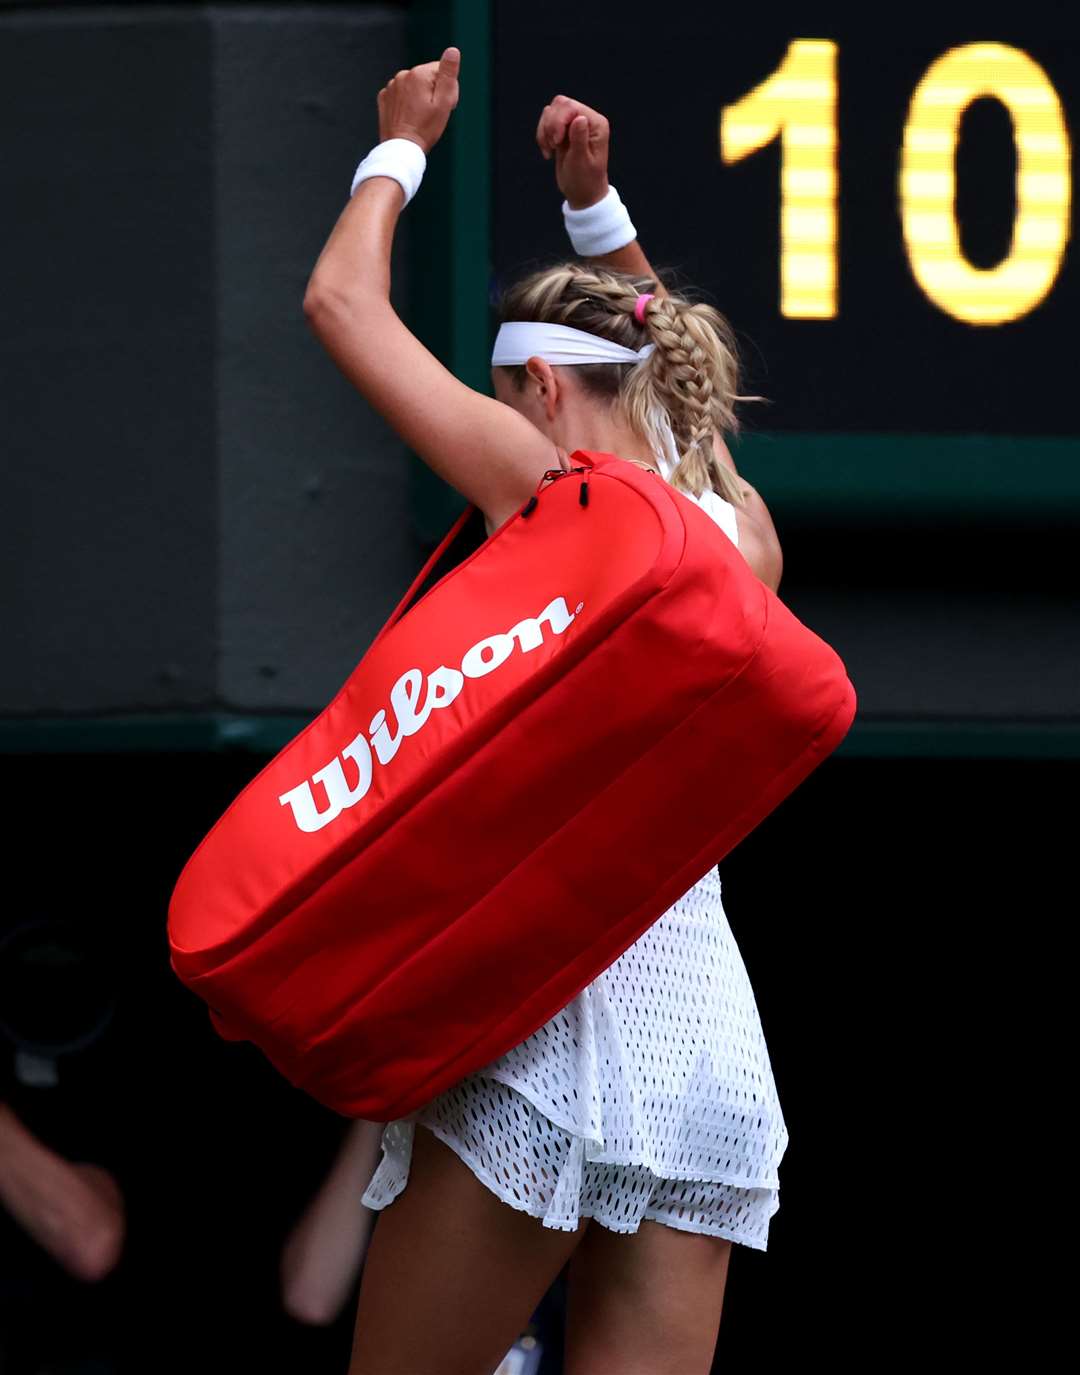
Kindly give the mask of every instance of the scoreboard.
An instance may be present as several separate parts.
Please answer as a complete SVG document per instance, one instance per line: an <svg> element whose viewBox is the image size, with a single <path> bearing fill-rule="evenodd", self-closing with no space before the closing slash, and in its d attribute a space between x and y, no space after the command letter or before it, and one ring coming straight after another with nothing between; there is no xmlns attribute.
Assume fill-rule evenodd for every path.
<svg viewBox="0 0 1080 1375"><path fill-rule="evenodd" d="M999 43L973 42L952 47L933 60L913 90L903 128L896 193L908 267L925 296L946 315L971 324L1003 324L1023 318L1043 301L1059 276L1069 236L1071 190L1070 143L1060 99L1044 68L1021 49ZM779 66L748 94L720 112L720 146L723 162L733 163L779 140L780 152L780 313L788 318L831 319L838 317L837 278L839 203L838 42L797 39L790 43ZM961 241L957 194L957 167L963 121L978 100L1012 121L1013 156L999 159L1010 174L1012 204L998 217L1003 246L990 249L991 263L979 263Z"/></svg>
<svg viewBox="0 0 1080 1375"><path fill-rule="evenodd" d="M744 362L744 391L767 399L740 407L746 434L737 461L780 506L813 514L817 507L994 514L1006 510L1080 521L1080 435L1075 338L1080 298L1075 232L1073 136L1080 113L1080 39L1068 33L995 28L991 18L965 29L950 17L852 31L806 22L807 6L779 7L735 23L725 7L687 3L659 14L654 8L545 5L542 25L528 8L499 2L494 9L494 260L498 282L568 253L552 171L531 142L540 108L560 91L603 111L612 123L611 173L653 264L719 307L737 331Z"/></svg>

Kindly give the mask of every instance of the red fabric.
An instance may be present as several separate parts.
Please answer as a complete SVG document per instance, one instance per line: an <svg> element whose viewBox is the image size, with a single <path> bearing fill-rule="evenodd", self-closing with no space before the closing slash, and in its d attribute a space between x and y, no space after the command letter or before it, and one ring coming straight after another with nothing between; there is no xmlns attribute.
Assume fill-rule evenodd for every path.
<svg viewBox="0 0 1080 1375"><path fill-rule="evenodd" d="M401 615L413 592L473 509L467 508L332 703L247 786L196 851L177 882L167 919L172 965L180 980L206 1000L221 1035L252 1040L292 1083L346 1116L386 1121L405 1116L532 1033L613 961L809 774L839 744L854 717L855 695L839 657L754 576L735 546L702 509L655 474L602 453L576 451L571 458L585 473L558 474L478 549ZM367 793L314 830L329 795L311 778L329 765L341 786L356 788L365 757L373 756ZM385 762L370 746L383 708L399 747ZM535 620L554 602L554 622Z"/></svg>

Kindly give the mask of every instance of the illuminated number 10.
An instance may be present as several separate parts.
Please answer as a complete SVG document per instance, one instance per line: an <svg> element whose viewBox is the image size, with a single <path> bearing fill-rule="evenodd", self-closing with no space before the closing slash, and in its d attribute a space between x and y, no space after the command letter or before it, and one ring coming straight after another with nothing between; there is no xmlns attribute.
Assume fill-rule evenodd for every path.
<svg viewBox="0 0 1080 1375"><path fill-rule="evenodd" d="M1003 323L1028 313L1047 295L1058 273L1068 240L1071 192L1069 139L1059 98L1043 69L1021 50L995 43L975 43L951 49L931 65L914 91L904 130L899 185L904 241L913 275L929 299L954 318L977 324ZM836 44L826 41L794 40L780 67L752 92L720 113L720 151L724 162L734 162L781 136L781 313L792 318L833 318L836 313L837 241L837 125ZM977 269L963 255L955 217L955 156L962 116L972 101L985 95L1001 102L1011 115L1017 151L1016 214L1009 254L992 269Z"/></svg>

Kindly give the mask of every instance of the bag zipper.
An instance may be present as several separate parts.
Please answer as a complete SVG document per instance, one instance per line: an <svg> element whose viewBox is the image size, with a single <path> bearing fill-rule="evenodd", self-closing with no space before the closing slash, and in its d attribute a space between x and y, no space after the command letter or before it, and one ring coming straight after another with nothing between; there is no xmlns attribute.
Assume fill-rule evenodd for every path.
<svg viewBox="0 0 1080 1375"><path fill-rule="evenodd" d="M546 470L539 482L535 493L521 510L520 515L524 519L533 511L538 503L538 495L544 483L549 481L553 483L561 478L569 476L574 473L583 473L583 477L579 491L579 504L585 507L588 503L588 482L591 469L585 465L568 469L559 468Z"/></svg>

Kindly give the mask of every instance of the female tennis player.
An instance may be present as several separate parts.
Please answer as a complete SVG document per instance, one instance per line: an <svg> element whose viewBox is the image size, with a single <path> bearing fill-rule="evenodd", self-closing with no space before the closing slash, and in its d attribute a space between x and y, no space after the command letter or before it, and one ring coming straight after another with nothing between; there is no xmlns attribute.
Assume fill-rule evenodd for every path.
<svg viewBox="0 0 1080 1375"><path fill-rule="evenodd" d="M713 1359L732 1244L765 1250L769 1219L779 1206L777 1169L788 1140L753 993L722 904L716 870L701 880L560 1013L498 1060L452 1087L411 1117L381 1126L382 1157L362 1200L380 1215L363 1267L351 1375L489 1375L525 1327L550 1285L567 1266L566 1375L705 1375ZM546 473L580 447L651 466L715 517L760 579L776 590L782 565L776 535L763 500L738 473L721 435L736 430L738 364L731 329L716 309L665 290L639 246L629 215L607 177L608 124L602 115L562 95L545 107L536 130L539 149L553 162L575 258L527 277L506 293L492 359L495 400L463 385L407 330L389 300L394 230L458 101L460 52L451 46L438 61L400 71L378 95L380 142L358 167L351 195L313 270L304 300L305 317L344 375L430 467L483 512L488 536L523 507Z"/></svg>

